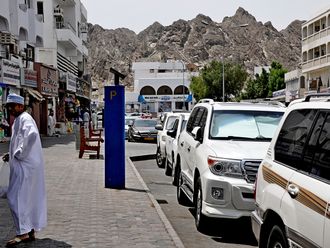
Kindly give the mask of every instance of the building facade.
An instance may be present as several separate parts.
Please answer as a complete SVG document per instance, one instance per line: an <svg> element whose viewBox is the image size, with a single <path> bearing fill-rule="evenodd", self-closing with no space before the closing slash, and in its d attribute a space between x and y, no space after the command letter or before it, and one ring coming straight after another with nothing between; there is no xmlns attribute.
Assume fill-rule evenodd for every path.
<svg viewBox="0 0 330 248"><path fill-rule="evenodd" d="M132 68L134 75L134 92L130 92L126 93L126 111L131 112L135 111L156 113L161 112L187 110L191 110L193 100L189 88L192 76L198 76L197 67L192 64L186 64L181 61L168 61L166 62L134 62Z"/></svg>
<svg viewBox="0 0 330 248"><path fill-rule="evenodd" d="M0 11L0 103L1 122L8 121L10 126L12 121L3 106L7 95L12 92L23 96L28 110L35 119L41 134L47 134L47 117L50 110L54 111L59 122L66 121L66 110L69 95L74 103L79 95L88 102L90 95L88 88L88 78L85 71L88 52L85 43L87 39L87 11L79 0L2 0Z"/></svg>
<svg viewBox="0 0 330 248"><path fill-rule="evenodd" d="M330 82L330 8L319 13L309 20L305 22L302 26L302 73L304 77L306 82L305 89L306 93L325 92L329 92Z"/></svg>

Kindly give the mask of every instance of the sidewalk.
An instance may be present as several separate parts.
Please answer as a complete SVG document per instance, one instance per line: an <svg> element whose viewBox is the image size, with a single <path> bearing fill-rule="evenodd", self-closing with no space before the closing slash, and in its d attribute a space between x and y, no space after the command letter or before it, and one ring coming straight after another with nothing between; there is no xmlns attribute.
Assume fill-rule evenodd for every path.
<svg viewBox="0 0 330 248"><path fill-rule="evenodd" d="M88 152L82 159L78 159L78 153L75 149L74 135L66 135L59 138L47 137L42 139L44 150L46 181L48 205L48 226L37 234L37 240L31 243L21 244L16 247L64 247L117 247L122 248L135 247L139 248L168 247L183 247L182 243L159 206L151 194L129 158L126 159L126 190L104 189L104 160L89 159ZM15 235L12 219L6 199L0 199L0 247L5 247L6 241ZM0 155L8 149L8 143L0 144Z"/></svg>

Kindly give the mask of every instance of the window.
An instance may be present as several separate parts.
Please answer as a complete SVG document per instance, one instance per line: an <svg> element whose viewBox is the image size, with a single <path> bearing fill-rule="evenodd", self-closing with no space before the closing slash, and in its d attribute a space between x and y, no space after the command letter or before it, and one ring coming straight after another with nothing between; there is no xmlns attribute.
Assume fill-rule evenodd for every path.
<svg viewBox="0 0 330 248"><path fill-rule="evenodd" d="M177 117L173 116L169 116L171 117L168 117L165 129L168 130L172 129L174 125L175 121Z"/></svg>
<svg viewBox="0 0 330 248"><path fill-rule="evenodd" d="M278 137L277 141L275 145L275 160L283 163L295 168L302 165L301 164L302 155L305 144L312 125L317 112L317 110L307 109L297 110L291 112L287 117L283 125Z"/></svg>
<svg viewBox="0 0 330 248"><path fill-rule="evenodd" d="M200 108L195 108L194 109L188 121L186 130L190 133L194 128L200 126L201 121L203 116L204 111L204 109L207 114L207 110L204 108Z"/></svg>
<svg viewBox="0 0 330 248"><path fill-rule="evenodd" d="M189 132L191 132L193 128L191 127L193 127L193 123L196 115L198 111L198 108L194 108L191 114L187 123L187 127L186 128L187 132L191 133Z"/></svg>
<svg viewBox="0 0 330 248"><path fill-rule="evenodd" d="M312 174L318 177L323 178L330 181L330 112L321 112L319 116L309 142L308 143L304 157L303 170Z"/></svg>
<svg viewBox="0 0 330 248"><path fill-rule="evenodd" d="M211 124L210 131L210 137L214 139L242 139L260 141L264 140L269 142L273 136L278 124L282 117L283 112L262 111L236 111L214 111Z"/></svg>

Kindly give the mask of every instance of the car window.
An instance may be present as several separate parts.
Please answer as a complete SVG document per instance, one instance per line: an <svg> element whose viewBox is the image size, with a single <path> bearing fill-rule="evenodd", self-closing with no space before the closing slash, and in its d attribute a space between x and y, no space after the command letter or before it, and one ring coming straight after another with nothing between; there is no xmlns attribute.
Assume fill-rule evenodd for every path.
<svg viewBox="0 0 330 248"><path fill-rule="evenodd" d="M194 108L191 114L187 123L187 127L186 130L187 132L191 132L193 130L193 126L194 120L196 116L199 109L200 108Z"/></svg>
<svg viewBox="0 0 330 248"><path fill-rule="evenodd" d="M328 180L330 180L330 112L321 112L314 127L313 131L310 137L311 137L308 143L304 157L303 167L304 171L308 172L318 177Z"/></svg>
<svg viewBox="0 0 330 248"><path fill-rule="evenodd" d="M175 121L177 118L176 116L171 116L167 118L166 126L165 129L168 130L172 129Z"/></svg>
<svg viewBox="0 0 330 248"><path fill-rule="evenodd" d="M211 124L210 131L210 137L216 139L231 139L235 138L239 139L266 140L271 140L277 127L279 122L283 116L283 112L259 111L246 111L236 110L234 111L214 111Z"/></svg>
<svg viewBox="0 0 330 248"><path fill-rule="evenodd" d="M134 122L134 126L137 127L156 127L154 126L158 123L157 122L156 120L152 120L144 119L142 120L135 120Z"/></svg>
<svg viewBox="0 0 330 248"><path fill-rule="evenodd" d="M310 131L316 115L317 111L312 109L304 109L300 110L295 110L290 113L287 117L281 129L277 140L275 146L275 159L278 161L288 165L292 167L297 168L301 166L302 155L305 143L308 135Z"/></svg>
<svg viewBox="0 0 330 248"><path fill-rule="evenodd" d="M181 131L179 132L182 132L186 126L187 122L187 120L182 120Z"/></svg>

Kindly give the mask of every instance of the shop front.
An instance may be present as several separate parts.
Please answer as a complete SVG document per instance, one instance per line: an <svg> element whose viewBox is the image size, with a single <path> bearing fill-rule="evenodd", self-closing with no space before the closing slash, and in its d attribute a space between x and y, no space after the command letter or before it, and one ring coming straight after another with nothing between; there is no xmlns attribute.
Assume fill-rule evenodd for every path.
<svg viewBox="0 0 330 248"><path fill-rule="evenodd" d="M41 102L40 107L40 121L39 126L40 134L47 135L47 127L48 115L51 110L55 112L57 107L59 83L58 82L58 72L55 68L39 63L35 63L34 68L38 74L37 83L38 89L41 94L45 100Z"/></svg>
<svg viewBox="0 0 330 248"><path fill-rule="evenodd" d="M20 67L18 62L2 59L0 61L0 141L3 140L4 136L10 136L11 126L14 120L14 118L8 114L4 106L6 102L6 98L9 93L14 93L20 95L20 78L21 80Z"/></svg>
<svg viewBox="0 0 330 248"><path fill-rule="evenodd" d="M40 130L40 104L44 99L43 97L37 89L37 77L38 79L37 71L26 68L21 68L21 87L23 96L25 100L26 111L29 112L36 122L37 125Z"/></svg>

